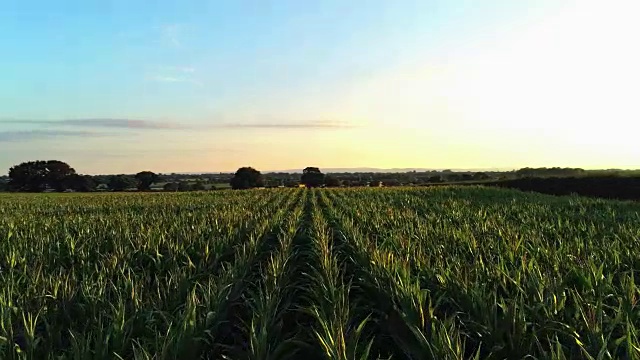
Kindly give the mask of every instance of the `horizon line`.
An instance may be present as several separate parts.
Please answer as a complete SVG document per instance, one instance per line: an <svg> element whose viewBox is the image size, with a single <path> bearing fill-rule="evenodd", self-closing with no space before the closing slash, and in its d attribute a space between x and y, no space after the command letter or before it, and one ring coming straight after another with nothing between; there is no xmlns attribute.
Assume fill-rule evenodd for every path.
<svg viewBox="0 0 640 360"><path fill-rule="evenodd" d="M418 172L441 172L445 171L458 172L496 172L500 173L507 172L511 172L527 168L535 169L572 168L570 167L520 167L498 168L376 168L361 167L357 168L323 168L319 169L325 173L407 173L415 171ZM163 175L205 175L228 174L234 174L237 170L229 171L202 171L204 172L194 171L164 172L160 171L156 173ZM639 171L640 168L585 168L575 167L587 171ZM303 169L298 170L290 169L266 170L262 170L256 169L263 174L273 174L282 173L295 174L302 173ZM98 176L119 175L128 175L136 173L95 173L91 174L87 173L86 175Z"/></svg>

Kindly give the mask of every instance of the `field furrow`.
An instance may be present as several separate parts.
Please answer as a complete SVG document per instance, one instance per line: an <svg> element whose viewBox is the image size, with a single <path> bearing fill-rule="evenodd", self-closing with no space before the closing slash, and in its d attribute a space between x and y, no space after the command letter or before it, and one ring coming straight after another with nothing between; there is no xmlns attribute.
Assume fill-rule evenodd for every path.
<svg viewBox="0 0 640 360"><path fill-rule="evenodd" d="M309 310L315 320L313 330L314 337L323 359L367 359L373 342L369 334L365 333L365 329L370 319L369 312L360 306L360 296L354 296L360 290L353 286L353 271L349 262L343 251L343 244L337 241L323 211L323 204L319 202L320 190L311 190L310 194L311 210L311 222L310 235L314 245L310 250L315 260L309 271L305 275L310 277Z"/></svg>
<svg viewBox="0 0 640 360"><path fill-rule="evenodd" d="M200 355L213 360L225 356L231 358L259 358L264 355L269 355L271 350L263 343L256 343L263 340L255 337L262 336L275 335L275 331L256 333L256 326L261 324L255 321L265 322L278 320L267 318L257 318L255 310L261 306L273 306L264 297L272 296L264 290L280 291L280 288L273 288L273 282L278 281L283 274L287 254L283 252L283 245L287 247L295 230L298 217L291 218L291 214L300 214L300 192L289 191L286 197L281 197L267 208L271 215L265 214L260 223L253 226L250 235L243 240L239 253L245 265L237 272L228 285L230 290L223 302L224 311L217 317L213 328L208 329L207 335L209 336L207 349ZM278 271L274 275L268 271ZM278 311L272 307L271 311Z"/></svg>
<svg viewBox="0 0 640 360"><path fill-rule="evenodd" d="M377 335L375 350L379 357L418 359L456 358L464 355L459 332L452 317L439 317L435 315L430 292L421 290L418 277L412 273L407 263L387 250L379 247L367 237L367 230L359 228L356 221L366 221L366 216L355 219L346 215L341 195L334 192L326 192L322 197L324 206L333 222L337 235L345 243L344 248L355 264L358 284L369 303L362 304L371 310L377 328L370 330Z"/></svg>

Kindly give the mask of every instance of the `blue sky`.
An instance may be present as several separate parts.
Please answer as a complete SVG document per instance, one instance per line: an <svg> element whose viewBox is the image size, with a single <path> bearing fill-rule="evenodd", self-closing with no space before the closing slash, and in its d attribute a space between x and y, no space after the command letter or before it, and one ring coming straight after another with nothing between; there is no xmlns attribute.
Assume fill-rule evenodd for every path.
<svg viewBox="0 0 640 360"><path fill-rule="evenodd" d="M637 28L628 14L639 7L631 1L612 1L605 10L596 1L471 1L193 1L38 1L14 1L0 7L0 69L0 169L23 161L55 157L70 162L78 171L90 173L134 172L146 169L157 171L221 171L249 165L264 169L294 168L314 164L327 167L510 167L529 166L640 167L637 151L614 131L600 129L611 108L618 108L617 125L623 126L636 117L628 87L638 74L632 65L638 54L626 42ZM586 59L598 45L609 56L588 57L585 69L596 75L595 94L582 91L575 64L561 59ZM560 101L564 93L548 96L543 77L558 79L574 97ZM619 66L617 83L604 75L617 58L628 59ZM607 107L590 108L584 104L605 97ZM576 118L591 117L574 136ZM521 111L534 105L536 96L542 96L541 110ZM594 155L583 155L593 144L606 148ZM595 19L609 26L608 30L592 31ZM433 159L436 148L441 155Z"/></svg>

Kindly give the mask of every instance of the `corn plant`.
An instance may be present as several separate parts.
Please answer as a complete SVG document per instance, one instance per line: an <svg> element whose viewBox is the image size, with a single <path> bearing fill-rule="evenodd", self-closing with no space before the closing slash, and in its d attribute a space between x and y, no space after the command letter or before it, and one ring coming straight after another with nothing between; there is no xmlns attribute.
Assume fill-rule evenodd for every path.
<svg viewBox="0 0 640 360"><path fill-rule="evenodd" d="M0 194L0 359L389 359L640 359L640 205L636 202L612 201L569 196L558 197L494 188L445 186L436 188L287 189L186 193L78 194Z"/></svg>

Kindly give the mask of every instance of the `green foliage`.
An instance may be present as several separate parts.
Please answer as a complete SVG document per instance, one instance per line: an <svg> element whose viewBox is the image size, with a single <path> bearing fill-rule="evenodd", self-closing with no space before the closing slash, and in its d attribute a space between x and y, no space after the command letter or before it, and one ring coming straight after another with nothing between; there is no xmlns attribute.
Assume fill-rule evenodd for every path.
<svg viewBox="0 0 640 360"><path fill-rule="evenodd" d="M137 189L141 191L150 191L151 186L154 182L158 181L159 177L158 175L152 172L148 171L143 171L138 173L134 176L137 182Z"/></svg>
<svg viewBox="0 0 640 360"><path fill-rule="evenodd" d="M576 194L584 196L625 200L640 200L640 177L628 176L624 177L620 176L582 176L584 177L560 178L526 178L485 183L486 185L518 189L524 191L533 191L547 194L558 195L567 195Z"/></svg>
<svg viewBox="0 0 640 360"><path fill-rule="evenodd" d="M300 183L304 184L309 188L320 187L324 184L325 180L325 175L316 167L308 167L303 170Z"/></svg>
<svg viewBox="0 0 640 360"><path fill-rule="evenodd" d="M188 191L192 191L193 189L192 184L189 182L185 181L182 181L178 183L178 185L177 190L183 192Z"/></svg>
<svg viewBox="0 0 640 360"><path fill-rule="evenodd" d="M257 170L251 167L243 167L238 169L234 176L230 182L232 189L249 189L264 186L264 181L261 173Z"/></svg>
<svg viewBox="0 0 640 360"><path fill-rule="evenodd" d="M165 184L164 183L163 190L166 191L174 192L179 190L179 185L178 183L170 182Z"/></svg>
<svg viewBox="0 0 640 360"><path fill-rule="evenodd" d="M192 190L195 191L201 191L206 190L206 188L203 182L200 181L196 181L192 186Z"/></svg>
<svg viewBox="0 0 640 360"><path fill-rule="evenodd" d="M47 161L34 161L22 163L9 169L9 186L11 190L23 192L41 192L48 189L52 189L58 191L64 191L67 185L65 182L70 176L75 174L75 170L65 163L61 161L53 160Z"/></svg>
<svg viewBox="0 0 640 360"><path fill-rule="evenodd" d="M114 175L109 177L108 182L108 188L113 191L122 191L127 190L136 186L136 179L130 176L126 175Z"/></svg>
<svg viewBox="0 0 640 360"><path fill-rule="evenodd" d="M95 191L97 184L91 176L87 175L71 174L64 180L66 188L79 192L88 192Z"/></svg>
<svg viewBox="0 0 640 360"><path fill-rule="evenodd" d="M326 187L340 187L341 185L341 181L335 177L330 175L326 175L324 178L324 183Z"/></svg>
<svg viewBox="0 0 640 360"><path fill-rule="evenodd" d="M635 359L640 357L640 298L638 249L640 245L640 204L573 197L562 198L492 188L443 186L438 188L280 189L188 193L64 194L1 194L0 204L0 359L440 359Z"/></svg>

